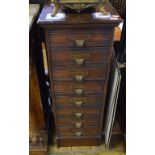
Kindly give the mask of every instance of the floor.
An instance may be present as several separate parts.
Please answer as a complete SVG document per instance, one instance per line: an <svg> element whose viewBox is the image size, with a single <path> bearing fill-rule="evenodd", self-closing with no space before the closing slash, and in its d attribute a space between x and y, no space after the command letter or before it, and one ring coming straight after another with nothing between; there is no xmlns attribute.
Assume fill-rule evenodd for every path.
<svg viewBox="0 0 155 155"><path fill-rule="evenodd" d="M115 146L115 148L109 150L105 150L105 147L103 143L101 146L91 146L75 147L65 147L57 148L56 145L51 147L50 150L50 155L125 155L124 149L122 148L123 144L119 144L118 146Z"/></svg>
<svg viewBox="0 0 155 155"><path fill-rule="evenodd" d="M125 147L122 139L122 135L121 135L116 134L112 135L111 143L112 142L110 145L109 150L107 150L105 149L105 145L103 144L99 146L89 146L67 147L63 147L57 148L55 141L54 140L54 144L49 148L49 153L50 151L49 155L125 155Z"/></svg>

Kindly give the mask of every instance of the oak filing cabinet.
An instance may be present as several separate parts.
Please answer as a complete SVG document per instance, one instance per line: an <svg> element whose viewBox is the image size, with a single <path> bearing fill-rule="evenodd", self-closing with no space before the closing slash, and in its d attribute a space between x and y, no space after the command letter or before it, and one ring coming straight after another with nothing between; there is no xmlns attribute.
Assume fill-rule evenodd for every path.
<svg viewBox="0 0 155 155"><path fill-rule="evenodd" d="M44 28L45 32L48 62L50 78L53 106L52 110L55 118L56 132L56 138L58 147L65 146L99 145L101 142L101 137L103 126L104 109L106 96L112 49L114 33L114 29L122 20L109 2L105 2L105 10L111 13L111 18L95 19L92 14L98 11L97 9L87 11L89 12L78 13L67 11L64 19L52 20L46 19L47 15L53 11L53 5L47 4L44 6L42 11L38 20L39 25ZM65 12L62 8L60 12Z"/></svg>

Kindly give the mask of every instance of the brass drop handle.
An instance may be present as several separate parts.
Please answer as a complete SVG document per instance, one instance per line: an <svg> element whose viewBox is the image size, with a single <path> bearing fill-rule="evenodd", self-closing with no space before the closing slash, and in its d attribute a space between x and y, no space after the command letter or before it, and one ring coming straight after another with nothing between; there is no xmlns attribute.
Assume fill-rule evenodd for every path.
<svg viewBox="0 0 155 155"><path fill-rule="evenodd" d="M79 82L83 81L84 77L83 75L74 75L74 78L77 79L75 80Z"/></svg>
<svg viewBox="0 0 155 155"><path fill-rule="evenodd" d="M75 117L77 118L81 118L82 117L82 113L75 113Z"/></svg>
<svg viewBox="0 0 155 155"><path fill-rule="evenodd" d="M82 132L75 132L75 135L79 137L82 136Z"/></svg>
<svg viewBox="0 0 155 155"><path fill-rule="evenodd" d="M82 127L82 123L75 123L75 127L77 128L81 128Z"/></svg>
<svg viewBox="0 0 155 155"><path fill-rule="evenodd" d="M74 55L70 55L70 59L75 61L77 65L81 65L84 64L85 60L89 58L89 54L72 54Z"/></svg>
<svg viewBox="0 0 155 155"><path fill-rule="evenodd" d="M74 102L77 107L81 107L83 103L82 101L76 101Z"/></svg>
<svg viewBox="0 0 155 155"><path fill-rule="evenodd" d="M76 64L78 65L82 65L84 63L85 59L81 59L83 58L79 59L75 59Z"/></svg>
<svg viewBox="0 0 155 155"><path fill-rule="evenodd" d="M84 45L85 40L75 40L76 46L79 47L83 47Z"/></svg>
<svg viewBox="0 0 155 155"><path fill-rule="evenodd" d="M85 97L81 97L77 96L79 97L73 97L70 99L70 103L73 104L75 104L77 106L82 106L86 101L87 103L87 99L89 98Z"/></svg>
<svg viewBox="0 0 155 155"><path fill-rule="evenodd" d="M75 89L75 93L78 95L82 95L83 91L83 89L79 88L77 89Z"/></svg>
<svg viewBox="0 0 155 155"><path fill-rule="evenodd" d="M70 72L70 75L74 77L77 82L79 82L83 81L84 77L88 76L88 72L84 72L78 71L76 72L72 71L74 72Z"/></svg>

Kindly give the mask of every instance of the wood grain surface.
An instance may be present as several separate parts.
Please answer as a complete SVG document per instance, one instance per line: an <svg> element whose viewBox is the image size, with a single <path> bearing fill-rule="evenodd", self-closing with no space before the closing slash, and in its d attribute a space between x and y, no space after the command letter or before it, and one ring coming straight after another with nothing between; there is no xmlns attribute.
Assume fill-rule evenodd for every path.
<svg viewBox="0 0 155 155"><path fill-rule="evenodd" d="M78 14L67 12L65 19L54 21L45 19L47 15L53 10L53 6L46 4L43 9L38 20L39 25L44 28L45 32L46 43L47 51L47 55L51 87L51 93L53 104L52 110L54 114L56 129L56 133L57 147L64 146L100 145L102 141L102 132L104 117L104 109L109 75L111 56L113 44L115 26L116 28L122 20L117 13L108 1L105 5L106 11L108 11L113 15L117 16L114 21L113 19L105 18L104 20L94 19L92 15L93 12ZM71 102L66 103L66 101L70 100L74 97L79 98L86 97L87 106L82 106L78 107L74 106ZM91 95L96 95L101 96L101 103L97 98L93 98L92 103L93 101L94 106L90 106L91 103L88 102ZM70 129L76 124L74 123L82 123L81 129L76 130ZM96 126L96 130L91 130L88 132L85 127L91 128L91 125ZM86 62L79 65L77 59L90 59L84 61ZM67 132L67 130L60 130L61 127L66 127L71 132ZM78 53L91 55L91 57L78 55L80 54ZM76 100L75 102L84 102L82 101ZM71 61L71 58L76 59L76 60ZM101 55L97 55L99 50L100 54ZM66 84L70 82L70 86ZM97 9L94 11L97 12ZM60 8L60 12L62 11ZM81 92L83 93L76 93Z"/></svg>

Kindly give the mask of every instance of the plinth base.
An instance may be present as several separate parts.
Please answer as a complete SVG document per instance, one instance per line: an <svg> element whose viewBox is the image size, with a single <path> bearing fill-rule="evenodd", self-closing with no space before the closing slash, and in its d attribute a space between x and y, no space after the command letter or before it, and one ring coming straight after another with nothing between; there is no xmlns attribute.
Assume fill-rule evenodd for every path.
<svg viewBox="0 0 155 155"><path fill-rule="evenodd" d="M66 139L62 138L56 138L57 146L57 147L61 147L74 146L96 146L101 145L102 140L101 137L87 137L81 138L81 137L79 138L64 138Z"/></svg>

